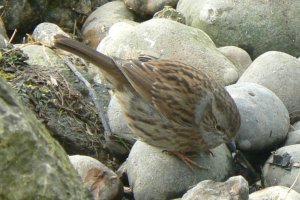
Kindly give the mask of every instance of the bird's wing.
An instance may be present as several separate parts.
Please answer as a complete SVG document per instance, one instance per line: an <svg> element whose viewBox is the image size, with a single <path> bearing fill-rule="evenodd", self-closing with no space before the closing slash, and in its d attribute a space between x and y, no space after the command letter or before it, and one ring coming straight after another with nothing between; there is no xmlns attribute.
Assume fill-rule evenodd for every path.
<svg viewBox="0 0 300 200"><path fill-rule="evenodd" d="M145 62L138 60L132 60L123 64L121 70L130 83L140 96L141 96L146 100L153 104L153 105L158 111L169 119L173 121L191 126L195 125L201 120L196 118L201 116L202 112L206 107L211 101L210 80L206 74L185 64L168 60L162 60L150 59Z"/></svg>
<svg viewBox="0 0 300 200"><path fill-rule="evenodd" d="M154 72L154 69L152 65L148 65L148 58L144 58L144 62L139 60L123 60L118 66L136 92L141 96L147 101L151 104L152 97L151 92L153 83L154 83L156 75Z"/></svg>
<svg viewBox="0 0 300 200"><path fill-rule="evenodd" d="M211 87L208 76L204 73L192 67L182 63L171 61L166 61L165 63L161 63L155 70L158 75L152 87L152 101L155 107L162 113L169 118L179 123L183 123L191 126L195 125L199 125L198 122L200 122L204 109L211 103L212 97L210 87Z"/></svg>

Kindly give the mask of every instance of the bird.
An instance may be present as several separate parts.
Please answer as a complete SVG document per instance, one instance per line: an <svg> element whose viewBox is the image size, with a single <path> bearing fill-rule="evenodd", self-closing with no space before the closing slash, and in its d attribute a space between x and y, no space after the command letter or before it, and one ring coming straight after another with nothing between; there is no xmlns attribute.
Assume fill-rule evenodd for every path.
<svg viewBox="0 0 300 200"><path fill-rule="evenodd" d="M122 194L123 192L123 188L121 183L120 185L120 181L117 176L114 175L110 172L105 170L105 169L97 167L93 167L86 172L82 178L83 183L86 189L87 188L88 189L94 198L95 199L121 199Z"/></svg>
<svg viewBox="0 0 300 200"><path fill-rule="evenodd" d="M172 153L184 161L201 168L201 165L199 165L187 157L185 154L201 152L207 152L223 143L227 142L234 138L238 131L240 126L240 115L237 107L233 99L223 86L202 68L197 68L176 60L159 58L148 55L141 55L137 58L133 59L123 59L115 57L110 57L89 47L77 40L58 34L54 36L54 47L60 49L70 52L92 63L100 69L104 77L111 83L115 90L115 94L121 106L121 110L125 114L129 128L139 139L148 144Z"/></svg>

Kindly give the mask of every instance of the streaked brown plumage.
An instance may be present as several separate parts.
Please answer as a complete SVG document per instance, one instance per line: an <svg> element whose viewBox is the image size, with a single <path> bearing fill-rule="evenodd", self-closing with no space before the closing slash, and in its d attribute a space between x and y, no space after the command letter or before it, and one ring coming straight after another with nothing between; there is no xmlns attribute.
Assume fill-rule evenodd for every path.
<svg viewBox="0 0 300 200"><path fill-rule="evenodd" d="M116 58L111 58L90 48L79 42L58 34L55 38L54 46L61 49L71 52L91 62L100 68L105 76L112 84L116 90L116 95L121 105L123 111L127 117L129 126L132 130L140 139L149 144L171 152L189 152L206 151L228 141L235 136L240 126L240 116L236 106L233 100L224 88L202 71L180 62L171 60L158 59L147 56L142 56L137 59L124 60Z"/></svg>
<svg viewBox="0 0 300 200"><path fill-rule="evenodd" d="M106 171L105 169L99 168L94 167L87 171L84 177L82 177L82 178L84 185L92 195L95 199L105 199L114 200L121 199L121 195L123 192L123 188L121 183L120 185L120 181L117 176L116 176L110 172Z"/></svg>

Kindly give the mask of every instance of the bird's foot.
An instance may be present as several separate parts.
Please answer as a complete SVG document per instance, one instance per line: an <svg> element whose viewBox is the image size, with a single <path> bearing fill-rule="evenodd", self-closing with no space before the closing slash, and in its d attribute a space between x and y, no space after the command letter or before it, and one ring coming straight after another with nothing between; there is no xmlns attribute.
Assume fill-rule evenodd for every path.
<svg viewBox="0 0 300 200"><path fill-rule="evenodd" d="M193 171L192 165L193 166L197 167L197 168L202 170L203 169L207 169L205 168L193 160L183 153L174 151L170 152L168 151L166 152L170 153L174 155L181 160Z"/></svg>

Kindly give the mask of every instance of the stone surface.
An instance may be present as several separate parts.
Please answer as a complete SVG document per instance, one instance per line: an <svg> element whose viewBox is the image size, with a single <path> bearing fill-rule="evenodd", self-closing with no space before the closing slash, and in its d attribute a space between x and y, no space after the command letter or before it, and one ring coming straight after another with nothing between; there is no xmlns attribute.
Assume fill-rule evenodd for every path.
<svg viewBox="0 0 300 200"><path fill-rule="evenodd" d="M69 157L70 161L75 169L81 177L85 187L91 192L95 200L100 200L121 199L123 191L123 185L118 177L114 172L99 161L91 157L79 155L73 155Z"/></svg>
<svg viewBox="0 0 300 200"><path fill-rule="evenodd" d="M6 28L3 21L2 17L0 17L0 33L7 41L8 39Z"/></svg>
<svg viewBox="0 0 300 200"><path fill-rule="evenodd" d="M161 10L159 11L154 14L153 18L163 18L172 20L180 23L185 24L185 18L181 13L177 11L173 8L170 6L166 6Z"/></svg>
<svg viewBox="0 0 300 200"><path fill-rule="evenodd" d="M293 129L296 130L300 130L300 121L298 121L293 124Z"/></svg>
<svg viewBox="0 0 300 200"><path fill-rule="evenodd" d="M37 42L41 43L50 47L52 45L53 37L54 36L57 34L61 34L66 36L69 37L60 27L55 24L45 22L40 24L34 29L32 36L34 38L35 42Z"/></svg>
<svg viewBox="0 0 300 200"><path fill-rule="evenodd" d="M12 92L13 89L9 87L7 83L0 77L0 136L1 140L0 147L0 169L1 173L0 180L0 199L56 199L60 200L71 199L88 199L81 184L80 178L70 163L62 147L53 139L45 128L36 118L31 111L24 107L19 101L16 94Z"/></svg>
<svg viewBox="0 0 300 200"><path fill-rule="evenodd" d="M230 177L226 182L217 182L210 180L206 180L199 183L196 186L189 190L184 195L181 200L194 200L198 199L213 200L227 199L234 200L248 200L249 193L248 182L241 176Z"/></svg>
<svg viewBox="0 0 300 200"><path fill-rule="evenodd" d="M224 46L217 49L230 60L236 67L240 77L243 73L249 66L252 62L252 61L248 53L244 50L238 47L234 46Z"/></svg>
<svg viewBox="0 0 300 200"><path fill-rule="evenodd" d="M15 1L0 0L0 5L4 5L3 19L8 31L13 31L17 28L18 32L26 33L31 32L38 23L43 22L51 22L56 24L62 27L69 29L69 32L73 32L74 26L80 26L86 17L93 9L106 3L111 0L66 0L62 1L58 0L14 0Z"/></svg>
<svg viewBox="0 0 300 200"><path fill-rule="evenodd" d="M12 1L0 0L0 5L3 5L5 10L2 17L5 25L8 31L13 31L18 28L18 31L24 31L24 32L28 31L34 27L38 22L40 19L40 17L46 9L49 1L45 0L38 1L20 0Z"/></svg>
<svg viewBox="0 0 300 200"><path fill-rule="evenodd" d="M4 23L2 19L2 17L0 17L0 48L5 48L8 44L9 39L7 35L6 29Z"/></svg>
<svg viewBox="0 0 300 200"><path fill-rule="evenodd" d="M164 6L169 6L176 7L178 0L124 0L124 1L128 8L134 11L137 15L144 16L151 16L158 11L164 8Z"/></svg>
<svg viewBox="0 0 300 200"><path fill-rule="evenodd" d="M262 173L264 184L266 187L275 186L282 186L291 187L291 186L297 178L300 172L299 163L300 165L300 144L294 144L296 145L291 145L283 147L282 147L274 152L265 163ZM292 189L298 192L300 192L300 182L296 181ZM274 163L274 155L276 155L276 161L278 161Z"/></svg>
<svg viewBox="0 0 300 200"><path fill-rule="evenodd" d="M45 96L41 102L37 105L31 102L32 97L24 97L24 101L28 103L30 108L34 110L38 109L38 116L42 118L47 127L55 138L60 142L68 153L69 154L83 154L92 156L96 156L103 162L105 162L103 158L106 150L103 150L101 140L104 140L103 135L97 113L86 87L65 64L61 57L57 55L55 51L45 46L27 44L23 46L19 45L22 51L28 55L27 63L36 67L35 73L47 80L44 86L41 88L45 90ZM93 87L106 106L108 105L110 97L106 87L102 85L98 85ZM66 87L61 87L59 92L56 93L60 95L58 99L53 99L54 97L48 94L52 86L51 77L58 82L60 86L64 83L68 85ZM93 85L93 80L81 66L76 69ZM67 108L71 105L72 112L66 112ZM63 97L64 105L63 107L59 98ZM33 76L30 72L26 76ZM40 97L35 100L40 102ZM73 112L78 113L75 117ZM73 103L69 104L66 104L68 101ZM38 84L42 85L43 81ZM24 84L26 86L31 84Z"/></svg>
<svg viewBox="0 0 300 200"><path fill-rule="evenodd" d="M8 44L8 40L1 34L0 35L0 48L6 48Z"/></svg>
<svg viewBox="0 0 300 200"><path fill-rule="evenodd" d="M300 144L300 130L296 130L296 131L289 132L287 136L287 138L284 145L285 146L296 144Z"/></svg>
<svg viewBox="0 0 300 200"><path fill-rule="evenodd" d="M300 194L294 190L287 187L281 186L274 186L272 187L268 187L264 189L256 191L256 192L250 194L249 196L249 200L300 200Z"/></svg>
<svg viewBox="0 0 300 200"><path fill-rule="evenodd" d="M290 114L300 110L300 78L300 61L296 59L296 58L284 53L275 51L270 51L272 52L267 52L257 58L253 62L243 74L240 78L238 82L251 82L259 84L269 89L275 93L283 102L287 108Z"/></svg>
<svg viewBox="0 0 300 200"><path fill-rule="evenodd" d="M98 8L90 14L83 25L81 32L82 32L83 36L83 38L87 44L93 48L96 48L101 40L106 36L108 32L110 27L114 24L118 22L124 21L128 23L134 24L133 19L134 21L134 16L132 12L128 10L123 1L114 1L106 4Z"/></svg>
<svg viewBox="0 0 300 200"><path fill-rule="evenodd" d="M221 1L217 0L212 0L208 1L204 0L180 0L177 6L177 10L185 15L187 25L199 28L206 32L218 46L226 46L230 45L242 47L244 49L254 58L267 51L275 50L285 52L298 57L300 54L300 34L299 29L300 9L300 5L299 1L290 0L282 1L273 1L251 0L239 1L225 0Z"/></svg>
<svg viewBox="0 0 300 200"><path fill-rule="evenodd" d="M284 142L289 128L289 117L287 109L279 98L270 90L260 85L253 83L239 83L225 87L236 103L241 116L241 126L236 137L236 141L238 148L247 151L256 152L273 148L276 145Z"/></svg>
<svg viewBox="0 0 300 200"><path fill-rule="evenodd" d="M186 26L180 23L171 20L163 19L152 19L150 20L130 28L126 27L123 28L116 24L111 28L108 36L102 40L97 49L105 54L125 59L136 58L141 54L149 54L156 57L165 58L181 61L194 67L205 71L211 75L222 84L228 84L233 83L237 80L238 76L236 68L224 55L219 52L209 37L203 32L201 30Z"/></svg>
<svg viewBox="0 0 300 200"><path fill-rule="evenodd" d="M135 141L136 140L135 137L129 127L128 128L127 120L124 114L121 109L121 107L115 95L113 95L109 104L107 114L109 123L112 133L116 135L119 138L121 138L133 144Z"/></svg>
<svg viewBox="0 0 300 200"><path fill-rule="evenodd" d="M180 197L192 186L203 180L211 179L217 181L222 181L229 177L233 171L233 166L231 154L225 145L221 145L211 150L213 155L206 153L202 153L198 155L190 156L190 158L198 163L205 168L201 170L191 165L192 169L183 162L173 155L163 151L163 150L146 144L140 141L137 141L132 148L129 156L127 160L127 173L130 185L133 191L134 197L136 200L145 199L170 199Z"/></svg>

